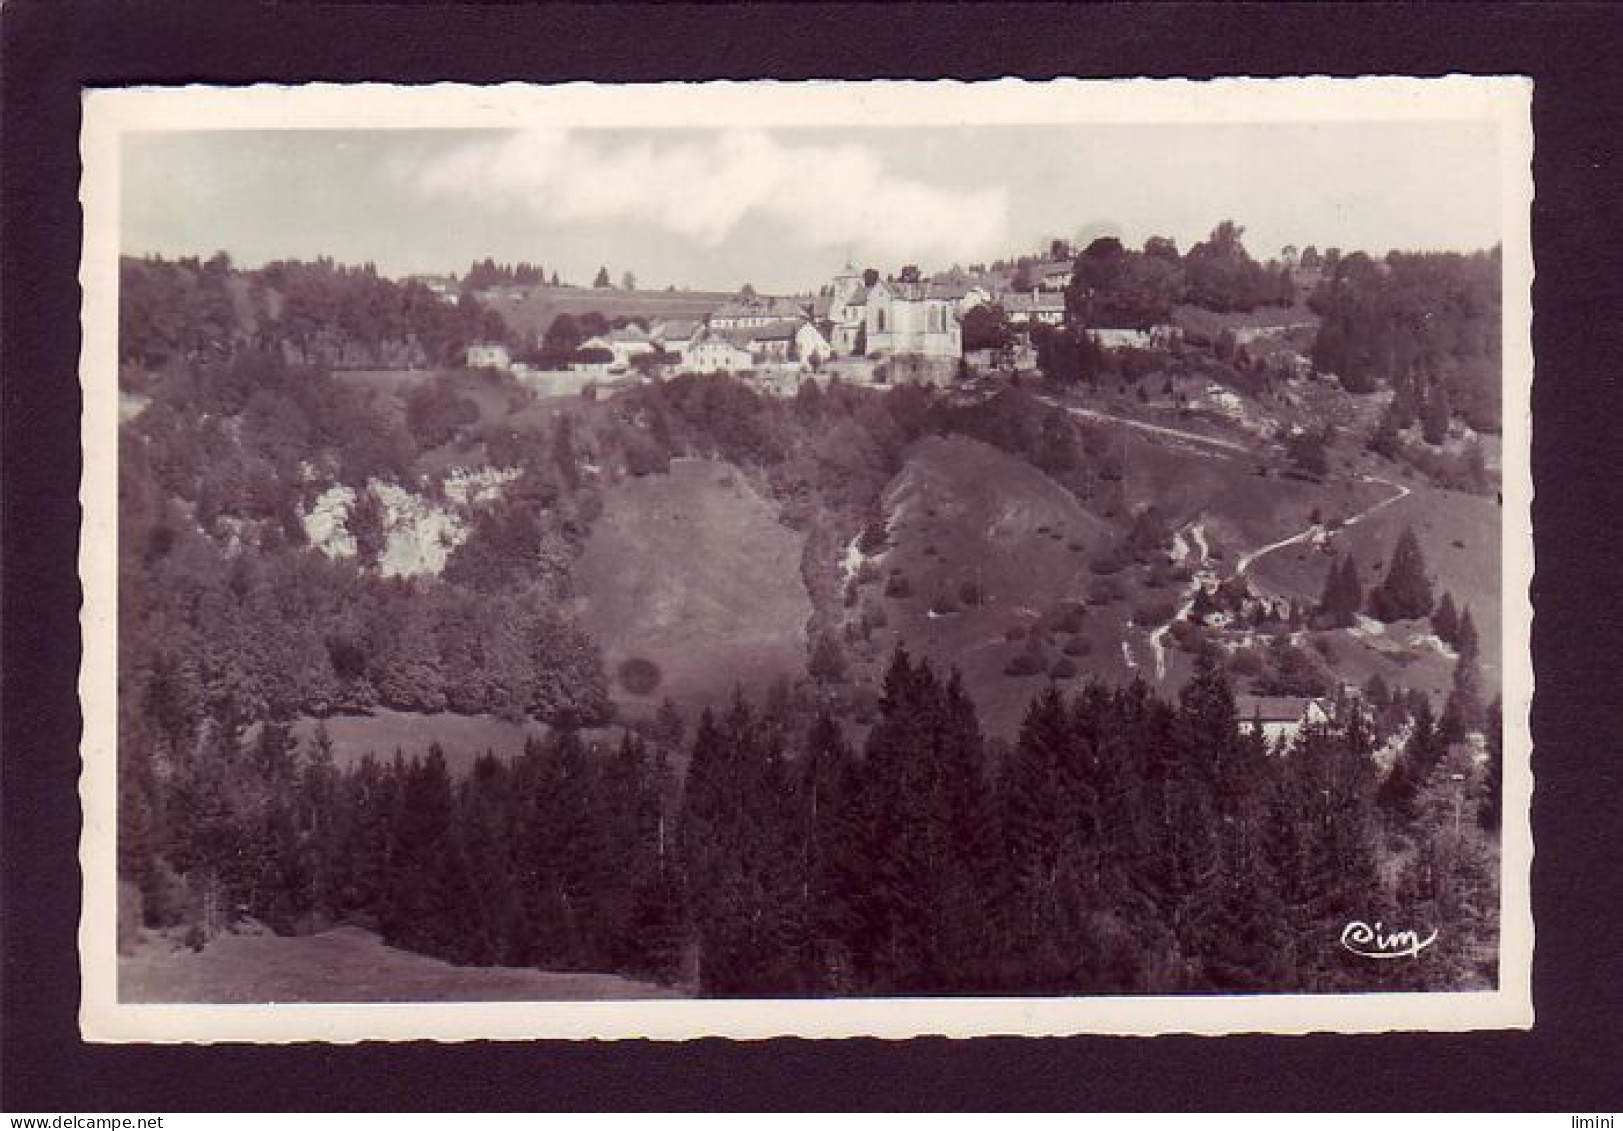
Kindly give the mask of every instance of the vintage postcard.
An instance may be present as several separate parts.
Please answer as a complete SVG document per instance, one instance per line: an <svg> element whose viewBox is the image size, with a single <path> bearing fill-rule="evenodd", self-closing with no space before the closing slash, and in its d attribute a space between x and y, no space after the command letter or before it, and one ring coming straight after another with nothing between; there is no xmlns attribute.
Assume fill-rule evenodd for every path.
<svg viewBox="0 0 1623 1131"><path fill-rule="evenodd" d="M1521 78L1184 80L102 89L84 95L82 1031L89 1040L185 1042L1464 1030L1531 1026L1529 881L1531 84Z"/></svg>

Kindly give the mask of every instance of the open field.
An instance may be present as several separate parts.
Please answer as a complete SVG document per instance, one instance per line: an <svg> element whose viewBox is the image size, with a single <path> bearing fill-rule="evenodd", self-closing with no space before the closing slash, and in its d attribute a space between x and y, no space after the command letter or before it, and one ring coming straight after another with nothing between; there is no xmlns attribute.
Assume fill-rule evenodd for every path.
<svg viewBox="0 0 1623 1131"><path fill-rule="evenodd" d="M195 953L166 933L143 931L131 954L119 958L119 999L136 1003L326 1003L480 1001L562 1001L671 998L682 996L678 990L608 974L495 967L458 967L437 959L387 947L373 932L346 925L308 936L280 937L247 923L243 932L221 934Z"/></svg>
<svg viewBox="0 0 1623 1131"><path fill-rule="evenodd" d="M688 707L725 701L736 684L757 693L781 675L793 678L805 670L805 628L812 609L799 572L804 537L779 524L776 505L757 493L738 470L726 462L679 458L667 474L626 479L605 490L604 510L574 571L583 627L601 644L611 678L627 660L648 659L660 669L658 684L642 695L615 677L612 689L617 701L631 713L645 713L667 695Z"/></svg>

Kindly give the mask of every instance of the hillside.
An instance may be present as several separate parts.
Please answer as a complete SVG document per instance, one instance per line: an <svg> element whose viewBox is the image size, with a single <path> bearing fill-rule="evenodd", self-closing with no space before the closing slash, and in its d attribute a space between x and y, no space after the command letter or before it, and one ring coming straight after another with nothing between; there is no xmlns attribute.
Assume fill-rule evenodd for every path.
<svg viewBox="0 0 1623 1131"><path fill-rule="evenodd" d="M1011 735L1041 680L1004 675L1007 665L1027 648L1026 638L1036 627L1076 617L1075 636L1087 641L1088 654L1073 657L1080 671L1116 680L1132 675L1115 640L1126 627L1126 605L1081 611L1092 578L1086 564L1092 554L1114 539L1110 525L1084 509L1071 494L1032 465L977 440L955 437L927 437L917 443L883 495L889 546L851 568L860 594L858 618L881 619L866 645L855 650L858 674L877 679L893 646L899 642L943 668L959 667L990 731ZM979 603L964 601L967 586L981 591ZM1073 634L1058 638L1053 657Z"/></svg>
<svg viewBox="0 0 1623 1131"><path fill-rule="evenodd" d="M684 291L627 291L605 288L561 287L535 287L522 297L491 293L483 300L486 307L498 315L514 333L531 342L537 342L558 315L567 313L576 316L596 311L611 320L620 317L643 317L651 320L680 319L699 319L735 296L731 293Z"/></svg>
<svg viewBox="0 0 1623 1131"><path fill-rule="evenodd" d="M130 953L119 958L119 998L131 1003L311 1003L600 1000L672 998L682 996L674 989L603 973L546 971L526 968L459 966L385 945L373 932L348 925L309 935L277 936L246 922L238 931L219 935L198 952L182 945L169 932L143 931Z"/></svg>
<svg viewBox="0 0 1623 1131"><path fill-rule="evenodd" d="M604 490L604 507L573 573L581 605L580 622L602 648L617 701L633 714L644 712L666 695L691 706L724 701L736 685L756 693L781 675L793 678L805 669L805 626L812 609L799 573L803 538L779 524L775 505L758 494L735 467L719 460L677 459L668 473L625 479ZM638 660L652 661L659 674L657 684L639 693L635 677L627 681L624 664Z"/></svg>

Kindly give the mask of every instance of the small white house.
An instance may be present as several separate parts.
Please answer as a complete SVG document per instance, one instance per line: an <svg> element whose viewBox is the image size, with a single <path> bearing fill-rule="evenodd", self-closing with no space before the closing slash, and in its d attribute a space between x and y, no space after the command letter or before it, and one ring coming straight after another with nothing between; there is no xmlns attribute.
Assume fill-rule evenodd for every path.
<svg viewBox="0 0 1623 1131"><path fill-rule="evenodd" d="M508 348L504 344L480 342L470 345L466 352L466 367L472 369L489 368L507 371L513 366Z"/></svg>
<svg viewBox="0 0 1623 1131"><path fill-rule="evenodd" d="M1248 734L1259 729L1270 744L1283 737L1288 743L1306 726L1327 724L1330 720L1328 707L1322 699L1275 696L1254 696L1242 695L1236 697L1236 711L1241 733Z"/></svg>
<svg viewBox="0 0 1623 1131"><path fill-rule="evenodd" d="M748 349L725 334L714 330L704 330L695 335L682 351L681 372L704 373L718 372L735 374L751 370L754 365L754 357Z"/></svg>

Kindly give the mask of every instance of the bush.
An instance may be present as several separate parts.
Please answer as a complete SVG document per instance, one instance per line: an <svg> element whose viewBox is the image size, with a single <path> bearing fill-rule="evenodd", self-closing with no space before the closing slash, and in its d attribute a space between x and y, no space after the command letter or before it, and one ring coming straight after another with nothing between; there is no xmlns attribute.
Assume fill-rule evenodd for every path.
<svg viewBox="0 0 1623 1131"><path fill-rule="evenodd" d="M1158 626L1171 621L1176 611L1176 603L1169 601L1151 601L1138 605L1133 612L1133 622L1141 626L1148 627Z"/></svg>
<svg viewBox="0 0 1623 1131"><path fill-rule="evenodd" d="M1026 638L1027 630L1022 624L1015 624L1008 627L1005 632L1005 639L1009 642L1017 642Z"/></svg>
<svg viewBox="0 0 1623 1131"><path fill-rule="evenodd" d="M1102 577L1097 579L1090 585L1086 599L1089 605L1100 606L1112 604L1123 598L1124 592L1120 584L1113 578Z"/></svg>
<svg viewBox="0 0 1623 1131"><path fill-rule="evenodd" d="M1055 679L1071 679L1076 677L1078 673L1078 667L1072 659L1066 658L1061 658L1054 663L1049 670L1049 675Z"/></svg>
<svg viewBox="0 0 1623 1131"><path fill-rule="evenodd" d="M905 575L898 573L891 576L887 581L884 592L887 597L902 599L911 597L913 593L912 585Z"/></svg>
<svg viewBox="0 0 1623 1131"><path fill-rule="evenodd" d="M1197 655L1205 648L1207 639L1205 632L1198 626L1190 622L1181 620L1172 623L1169 632L1175 647L1186 652Z"/></svg>
<svg viewBox="0 0 1623 1131"><path fill-rule="evenodd" d="M1004 674L1015 677L1027 677L1043 673L1047 669L1044 661L1039 657L1028 652L1024 652L1012 659L1004 669Z"/></svg>
<svg viewBox="0 0 1623 1131"><path fill-rule="evenodd" d="M978 606L984 603L985 595L983 586L979 583L971 580L963 582L959 589L959 599L965 606L972 607Z"/></svg>
<svg viewBox="0 0 1623 1131"><path fill-rule="evenodd" d="M1089 567L1095 574L1106 576L1118 573L1126 567L1126 559L1119 549L1113 547L1094 556L1089 562Z"/></svg>
<svg viewBox="0 0 1623 1131"><path fill-rule="evenodd" d="M626 692L636 695L648 695L658 688L662 678L662 672L658 665L652 661L644 658L631 658L620 664L618 671L619 682Z"/></svg>
<svg viewBox="0 0 1623 1131"><path fill-rule="evenodd" d="M1260 674L1264 667L1264 658L1255 648L1243 647L1232 653L1228 660L1228 670L1231 676L1238 678L1251 678Z"/></svg>
<svg viewBox="0 0 1623 1131"><path fill-rule="evenodd" d="M1055 632L1070 634L1080 631L1086 615L1085 608L1083 604L1072 601L1064 604L1057 610L1052 623L1052 627Z"/></svg>
<svg viewBox="0 0 1623 1131"><path fill-rule="evenodd" d="M929 607L931 612L937 615L946 615L956 613L961 609L956 599L951 594L941 594L934 599Z"/></svg>
<svg viewBox="0 0 1623 1131"><path fill-rule="evenodd" d="M1073 635L1063 648L1064 654L1068 656L1086 656L1093 652L1093 644L1087 637L1080 635Z"/></svg>

